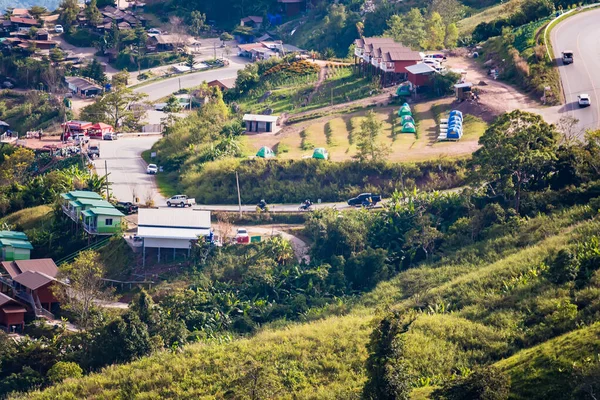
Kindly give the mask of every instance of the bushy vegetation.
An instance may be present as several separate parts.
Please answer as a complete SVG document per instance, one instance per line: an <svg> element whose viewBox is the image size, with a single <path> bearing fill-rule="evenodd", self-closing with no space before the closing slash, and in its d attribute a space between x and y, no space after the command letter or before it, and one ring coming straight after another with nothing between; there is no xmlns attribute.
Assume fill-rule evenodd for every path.
<svg viewBox="0 0 600 400"><path fill-rule="evenodd" d="M0 119L6 122L10 125L10 129L24 136L27 131L37 130L56 131L60 129L60 125L66 119L70 118L70 113L58 99L43 92L31 91L24 93L9 90L5 90L0 93Z"/></svg>

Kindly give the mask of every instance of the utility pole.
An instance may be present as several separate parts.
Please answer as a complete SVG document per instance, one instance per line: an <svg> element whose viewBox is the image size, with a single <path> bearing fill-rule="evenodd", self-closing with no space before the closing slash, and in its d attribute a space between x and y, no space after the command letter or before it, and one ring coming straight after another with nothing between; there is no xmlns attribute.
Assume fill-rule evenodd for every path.
<svg viewBox="0 0 600 400"><path fill-rule="evenodd" d="M213 42L214 53L214 57L215 61L217 59L216 52L216 42Z"/></svg>
<svg viewBox="0 0 600 400"><path fill-rule="evenodd" d="M179 85L179 91L181 91L181 78L178 79Z"/></svg>
<svg viewBox="0 0 600 400"><path fill-rule="evenodd" d="M239 178L237 170L236 172L236 179L238 198L239 210L240 218L242 215L241 196L240 193Z"/></svg>
<svg viewBox="0 0 600 400"><path fill-rule="evenodd" d="M105 179L106 189L107 201L110 201L109 185L108 178L107 161L106 159L105 162Z"/></svg>
<svg viewBox="0 0 600 400"><path fill-rule="evenodd" d="M333 87L331 87L331 106L333 106Z"/></svg>

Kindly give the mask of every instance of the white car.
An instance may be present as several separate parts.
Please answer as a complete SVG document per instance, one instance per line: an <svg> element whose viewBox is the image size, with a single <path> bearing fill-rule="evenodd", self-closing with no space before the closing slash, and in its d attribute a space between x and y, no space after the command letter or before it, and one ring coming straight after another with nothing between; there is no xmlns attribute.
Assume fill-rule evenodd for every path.
<svg viewBox="0 0 600 400"><path fill-rule="evenodd" d="M56 26L55 24L54 31L57 33L63 33L64 31L64 29L62 25L58 24Z"/></svg>
<svg viewBox="0 0 600 400"><path fill-rule="evenodd" d="M147 167L147 174L156 174L158 172L158 168L156 164L149 164Z"/></svg>
<svg viewBox="0 0 600 400"><path fill-rule="evenodd" d="M238 228L237 230L236 237L249 237L248 232L246 228Z"/></svg>
<svg viewBox="0 0 600 400"><path fill-rule="evenodd" d="M578 96L578 101L579 107L587 107L591 105L591 103L590 96L587 94L581 94L579 95Z"/></svg>
<svg viewBox="0 0 600 400"><path fill-rule="evenodd" d="M152 28L147 30L147 32L150 34L156 34L160 35L161 33L161 31L160 30L155 28Z"/></svg>

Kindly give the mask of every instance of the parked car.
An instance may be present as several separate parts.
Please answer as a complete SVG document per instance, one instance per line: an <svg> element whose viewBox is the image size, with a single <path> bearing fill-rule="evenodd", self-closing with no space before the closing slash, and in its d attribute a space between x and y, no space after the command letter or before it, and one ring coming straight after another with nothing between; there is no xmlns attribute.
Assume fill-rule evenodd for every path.
<svg viewBox="0 0 600 400"><path fill-rule="evenodd" d="M158 172L158 168L156 164L148 164L147 169L147 174L156 174Z"/></svg>
<svg viewBox="0 0 600 400"><path fill-rule="evenodd" d="M86 144L89 142L90 138L87 136L83 134L74 134L69 137L69 141L71 141L76 145L78 146L82 144Z"/></svg>
<svg viewBox="0 0 600 400"><path fill-rule="evenodd" d="M89 157L92 158L96 157L99 158L100 156L100 151L99 146L95 144L91 144L88 148L88 150L87 152Z"/></svg>
<svg viewBox="0 0 600 400"><path fill-rule="evenodd" d="M105 133L103 136L103 140L116 140L118 139L118 135L115 133Z"/></svg>
<svg viewBox="0 0 600 400"><path fill-rule="evenodd" d="M64 31L64 29L62 25L58 24L56 26L55 24L54 31L57 33L63 33Z"/></svg>
<svg viewBox="0 0 600 400"><path fill-rule="evenodd" d="M591 103L590 96L587 94L581 94L579 95L578 96L578 101L579 107L587 107L591 105Z"/></svg>
<svg viewBox="0 0 600 400"><path fill-rule="evenodd" d="M566 50L562 52L562 58L563 64L567 65L573 63L574 61L573 51L569 50Z"/></svg>
<svg viewBox="0 0 600 400"><path fill-rule="evenodd" d="M196 204L195 199L193 198L189 198L185 195L177 195L167 199L167 207L175 206L179 206L183 207L187 206L191 207Z"/></svg>
<svg viewBox="0 0 600 400"><path fill-rule="evenodd" d="M138 211L138 206L130 202L118 202L114 205L118 210L126 214L130 214L137 213Z"/></svg>
<svg viewBox="0 0 600 400"><path fill-rule="evenodd" d="M150 34L159 34L160 36L161 32L160 30L155 28L152 28L147 30L147 32Z"/></svg>
<svg viewBox="0 0 600 400"><path fill-rule="evenodd" d="M431 59L440 60L438 61L446 60L446 56L444 54L438 53L434 53L436 54L427 54L423 57L426 59Z"/></svg>
<svg viewBox="0 0 600 400"><path fill-rule="evenodd" d="M250 239L247 229L243 228L238 228L235 238L235 242L239 244L242 244L249 243Z"/></svg>
<svg viewBox="0 0 600 400"><path fill-rule="evenodd" d="M381 196L370 193L362 193L355 197L348 200L347 204L351 206L359 206L369 204L374 206L375 205L379 202L381 201Z"/></svg>

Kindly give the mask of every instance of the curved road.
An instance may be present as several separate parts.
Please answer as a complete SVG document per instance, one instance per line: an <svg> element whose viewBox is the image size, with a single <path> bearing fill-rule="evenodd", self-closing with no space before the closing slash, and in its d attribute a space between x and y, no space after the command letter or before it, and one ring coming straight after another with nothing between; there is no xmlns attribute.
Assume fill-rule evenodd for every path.
<svg viewBox="0 0 600 400"><path fill-rule="evenodd" d="M567 18L558 24L551 32L551 40L555 56L558 60L559 69L566 100L566 104L559 108L558 113L573 116L579 120L579 125L583 130L590 129L600 129L600 9L593 9ZM578 108L577 96L583 93L589 94L591 99L591 106L586 108ZM562 50L572 50L574 54L574 63L569 65L563 65L561 57Z"/></svg>
<svg viewBox="0 0 600 400"><path fill-rule="evenodd" d="M230 62L229 66L217 69L186 74L152 83L135 88L134 91L140 93L146 93L149 101L154 101L173 93L177 92L181 88L191 88L199 85L204 81L208 82L217 79L225 79L237 77L237 72L245 67L245 65L250 60L236 56L228 58Z"/></svg>

